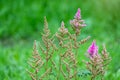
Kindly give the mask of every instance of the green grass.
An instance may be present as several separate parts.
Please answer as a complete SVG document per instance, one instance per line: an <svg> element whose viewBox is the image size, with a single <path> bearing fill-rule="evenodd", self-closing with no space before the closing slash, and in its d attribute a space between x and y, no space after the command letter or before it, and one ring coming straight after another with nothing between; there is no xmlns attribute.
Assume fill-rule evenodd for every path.
<svg viewBox="0 0 120 80"><path fill-rule="evenodd" d="M28 57L30 57L30 53L33 51L29 48L32 48L32 45L29 45L25 43L23 44L24 43L19 43L18 45L12 46L0 46L0 54L1 52L0 61L0 80L21 80L21 79L25 80L29 79L28 75L26 71L27 67L26 68L27 64ZM24 45L24 48L23 46Z"/></svg>
<svg viewBox="0 0 120 80"><path fill-rule="evenodd" d="M41 38L40 32L41 34L43 27L43 17L46 16L48 20L50 30L54 33L56 32L60 25L61 21L64 21L67 28L69 28L69 19L73 19L74 15L77 10L77 8L81 8L81 9L82 18L86 20L87 25L88 26L82 29L82 33L81 38L87 37L90 34L91 38L88 44L84 44L79 52L81 57L79 59L80 62L82 59L86 59L84 55L86 51L88 46L89 46L93 39L96 39L97 43L100 47L101 51L102 43L106 43L107 49L112 57L112 60L109 66L108 71L105 76L105 80L119 80L120 78L120 65L119 61L120 53L120 22L119 24L120 18L120 9L119 11L120 5L119 6L120 0L99 0L101 1L94 0L88 1L90 0L76 0L78 1L72 0L66 0L64 1L60 0L56 0L52 1L48 0L40 1L42 0L11 0L13 1L5 0L0 0L0 80L29 80L30 78L26 71L28 67L27 61L30 56L31 56L32 50L32 46L34 39L40 40ZM82 62L80 65L84 65Z"/></svg>

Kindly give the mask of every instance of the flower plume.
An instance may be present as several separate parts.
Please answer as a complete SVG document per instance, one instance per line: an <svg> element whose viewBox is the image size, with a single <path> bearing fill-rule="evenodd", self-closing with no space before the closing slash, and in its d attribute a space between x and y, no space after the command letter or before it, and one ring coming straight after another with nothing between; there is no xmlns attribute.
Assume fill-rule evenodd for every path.
<svg viewBox="0 0 120 80"><path fill-rule="evenodd" d="M85 21L81 19L81 12L79 7L75 15L73 20L70 20L70 25L71 23L72 27L75 31L77 35L80 33L81 28L82 28L86 26Z"/></svg>
<svg viewBox="0 0 120 80"><path fill-rule="evenodd" d="M88 52L90 56L91 57L95 57L93 56L98 54L98 46L96 45L96 41L94 40L88 49L87 53Z"/></svg>
<svg viewBox="0 0 120 80"><path fill-rule="evenodd" d="M74 18L79 20L80 18L81 20L81 12L79 7L78 10L75 16L74 17Z"/></svg>

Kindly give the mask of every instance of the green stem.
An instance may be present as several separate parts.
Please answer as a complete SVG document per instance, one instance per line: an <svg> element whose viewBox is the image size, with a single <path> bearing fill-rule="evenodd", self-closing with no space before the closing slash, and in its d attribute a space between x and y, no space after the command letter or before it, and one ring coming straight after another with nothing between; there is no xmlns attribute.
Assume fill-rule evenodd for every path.
<svg viewBox="0 0 120 80"><path fill-rule="evenodd" d="M61 68L61 56L59 54L59 68L58 73L57 80L59 80Z"/></svg>

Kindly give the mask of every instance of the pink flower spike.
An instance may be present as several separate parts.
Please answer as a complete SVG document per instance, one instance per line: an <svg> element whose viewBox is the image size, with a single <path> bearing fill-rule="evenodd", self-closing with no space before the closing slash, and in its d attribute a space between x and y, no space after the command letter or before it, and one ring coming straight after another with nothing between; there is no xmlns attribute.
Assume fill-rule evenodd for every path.
<svg viewBox="0 0 120 80"><path fill-rule="evenodd" d="M79 20L80 18L81 20L81 12L79 7L78 10L74 17L74 18Z"/></svg>
<svg viewBox="0 0 120 80"><path fill-rule="evenodd" d="M98 46L96 45L96 41L94 40L88 49L87 53L88 52L91 58L92 57L93 57L98 54Z"/></svg>

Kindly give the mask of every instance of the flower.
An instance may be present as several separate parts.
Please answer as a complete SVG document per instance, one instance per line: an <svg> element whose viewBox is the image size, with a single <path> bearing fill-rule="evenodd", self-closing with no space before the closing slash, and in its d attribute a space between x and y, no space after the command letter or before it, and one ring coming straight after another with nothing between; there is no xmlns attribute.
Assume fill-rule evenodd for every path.
<svg viewBox="0 0 120 80"><path fill-rule="evenodd" d="M61 27L59 29L60 32L64 34L67 34L68 33L68 29L66 27L65 29L64 22L62 20Z"/></svg>
<svg viewBox="0 0 120 80"><path fill-rule="evenodd" d="M95 39L89 47L87 51L89 53L90 57L93 57L98 54L98 45L97 47L96 42Z"/></svg>
<svg viewBox="0 0 120 80"><path fill-rule="evenodd" d="M70 24L71 24L73 29L78 30L82 29L81 28L86 26L85 21L81 19L81 12L79 7L75 15L73 20L70 20Z"/></svg>
<svg viewBox="0 0 120 80"><path fill-rule="evenodd" d="M81 20L81 12L79 7L78 10L74 17L74 18L79 20L80 18Z"/></svg>

